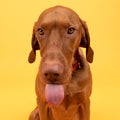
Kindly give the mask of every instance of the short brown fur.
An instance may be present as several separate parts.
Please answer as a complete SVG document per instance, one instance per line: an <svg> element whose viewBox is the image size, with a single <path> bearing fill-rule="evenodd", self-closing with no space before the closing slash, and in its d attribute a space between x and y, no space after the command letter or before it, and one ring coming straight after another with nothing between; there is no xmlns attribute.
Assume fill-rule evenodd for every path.
<svg viewBox="0 0 120 120"><path fill-rule="evenodd" d="M60 6L55 6L44 11L40 16L35 24L33 29L32 42L32 50L29 55L28 59L30 63L34 62L36 57L36 50L40 50L41 60L36 79L36 84L37 106L34 111L30 114L29 120L89 120L90 118L90 100L89 98L91 94L92 86L92 79L90 69L88 62L92 63L93 59L93 51L91 47L90 46L90 38L87 26L85 22L79 18L79 16L72 10L68 8ZM46 101L45 94L45 88L46 84L60 84L64 86L64 99L61 104L57 105L58 106L53 106ZM52 71L52 75L48 78L45 73L48 69ZM86 48L86 59L84 56L82 51L80 47L82 47ZM76 62L79 62L79 68L76 68L73 72L73 67ZM68 28L73 28L72 34L67 30L72 30ZM53 75L53 71L56 72L57 72L57 76ZM58 67L57 71L53 68Z"/></svg>

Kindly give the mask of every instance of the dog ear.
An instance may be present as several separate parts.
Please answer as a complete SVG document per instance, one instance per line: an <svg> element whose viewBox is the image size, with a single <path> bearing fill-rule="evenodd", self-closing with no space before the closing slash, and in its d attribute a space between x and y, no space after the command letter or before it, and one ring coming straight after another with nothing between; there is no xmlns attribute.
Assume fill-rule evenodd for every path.
<svg viewBox="0 0 120 120"><path fill-rule="evenodd" d="M36 57L36 50L39 50L40 49L39 44L35 36L35 33L33 29L32 39L31 43L32 47L32 49L29 55L28 59L29 63L33 63L35 61Z"/></svg>
<svg viewBox="0 0 120 120"><path fill-rule="evenodd" d="M85 21L80 20L82 24L82 36L81 40L80 47L82 47L86 48L86 58L88 62L92 63L93 59L94 53L91 47L90 46L90 37L87 25Z"/></svg>

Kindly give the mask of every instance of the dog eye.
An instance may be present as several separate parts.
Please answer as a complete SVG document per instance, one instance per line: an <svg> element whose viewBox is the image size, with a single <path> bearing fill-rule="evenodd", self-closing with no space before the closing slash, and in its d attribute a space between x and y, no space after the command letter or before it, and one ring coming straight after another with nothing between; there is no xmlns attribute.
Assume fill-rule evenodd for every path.
<svg viewBox="0 0 120 120"><path fill-rule="evenodd" d="M73 34L75 30L75 28L71 27L68 29L68 34Z"/></svg>
<svg viewBox="0 0 120 120"><path fill-rule="evenodd" d="M44 30L41 28L39 28L38 31L40 35L44 35Z"/></svg>

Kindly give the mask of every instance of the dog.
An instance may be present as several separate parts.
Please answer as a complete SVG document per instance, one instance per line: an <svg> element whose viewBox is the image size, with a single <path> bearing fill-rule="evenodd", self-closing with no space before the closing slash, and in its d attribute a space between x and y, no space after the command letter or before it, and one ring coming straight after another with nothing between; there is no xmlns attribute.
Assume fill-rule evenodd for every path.
<svg viewBox="0 0 120 120"><path fill-rule="evenodd" d="M31 64L35 61L36 57L36 50L40 50L41 59L36 79L36 84L35 89L37 97L37 106L30 115L29 120L90 120L90 97L92 89L92 77L89 64L93 62L93 57L94 53L90 45L90 37L88 29L86 22L81 19L72 9L66 7L60 6L55 6L48 9L42 12L36 23L34 24L32 37L32 49L29 55L28 60ZM82 47L86 49L86 56L85 58L81 48Z"/></svg>

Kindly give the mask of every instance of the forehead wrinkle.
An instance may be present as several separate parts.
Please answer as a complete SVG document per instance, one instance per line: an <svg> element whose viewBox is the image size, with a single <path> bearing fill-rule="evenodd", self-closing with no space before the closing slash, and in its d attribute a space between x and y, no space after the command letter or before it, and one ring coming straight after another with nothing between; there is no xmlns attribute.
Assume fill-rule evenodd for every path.
<svg viewBox="0 0 120 120"><path fill-rule="evenodd" d="M72 24L69 19L65 18L65 16L62 20L59 16L58 14L56 17L54 16L55 17L45 16L44 19L43 18L39 24L40 27L44 28L48 28L53 27L53 28L58 27L62 28L60 27L67 28L71 25L72 25Z"/></svg>
<svg viewBox="0 0 120 120"><path fill-rule="evenodd" d="M40 23L41 27L45 28L51 26L57 27L58 26L65 27L69 27L70 25L71 24L72 24L68 18L68 16L63 16L62 14L62 16L56 13L52 14L49 14L44 17L41 21Z"/></svg>
<svg viewBox="0 0 120 120"><path fill-rule="evenodd" d="M62 28L60 27L67 28L71 25L70 24L69 22L54 20L54 21L50 21L45 23L45 22L41 24L42 29L43 28L47 28L51 27L56 28L57 27Z"/></svg>

